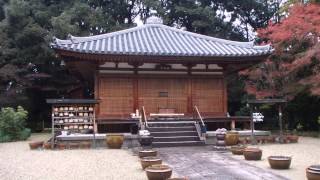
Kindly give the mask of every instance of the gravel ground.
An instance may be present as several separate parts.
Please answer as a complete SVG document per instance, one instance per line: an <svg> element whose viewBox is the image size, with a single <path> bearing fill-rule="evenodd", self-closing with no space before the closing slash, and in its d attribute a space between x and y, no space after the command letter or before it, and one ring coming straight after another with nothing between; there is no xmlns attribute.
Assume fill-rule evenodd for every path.
<svg viewBox="0 0 320 180"><path fill-rule="evenodd" d="M263 150L262 161L244 161L250 164L256 166L266 169L270 170L273 172L293 180L302 180L306 179L305 170L309 165L316 164L320 164L320 138L300 137L298 143L288 144L269 144L259 145L258 147ZM281 155L292 156L291 168L288 170L277 170L271 169L268 162L267 157L273 155ZM233 155L231 156L237 159L244 159L244 156L237 156Z"/></svg>
<svg viewBox="0 0 320 180"><path fill-rule="evenodd" d="M59 180L70 179L85 180L89 179L92 180L98 179L117 180L147 180L145 173L141 168L138 157L132 155L131 151L123 150L100 149L96 150L53 150L29 150L28 141L36 140L45 140L49 138L48 134L33 134L27 142L25 141L6 143L0 143L0 179L3 180L19 179L28 180Z"/></svg>

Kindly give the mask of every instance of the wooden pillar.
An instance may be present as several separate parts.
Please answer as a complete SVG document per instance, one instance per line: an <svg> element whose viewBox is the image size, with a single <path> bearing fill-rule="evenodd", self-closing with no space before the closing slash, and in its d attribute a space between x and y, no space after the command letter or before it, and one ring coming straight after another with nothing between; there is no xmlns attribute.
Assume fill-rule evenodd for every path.
<svg viewBox="0 0 320 180"><path fill-rule="evenodd" d="M192 117L193 115L194 110L193 108L193 104L194 106L192 99L193 99L192 96L192 88L193 84L192 73L192 67L196 66L196 64L186 63L188 64L181 64L186 67L187 67L187 68L188 83L186 84L188 84L187 91L188 89L187 105L187 113L191 115Z"/></svg>
<svg viewBox="0 0 320 180"><path fill-rule="evenodd" d="M138 78L136 74L135 74L133 78L133 112L136 112L136 109L140 109L139 106L138 87Z"/></svg>
<svg viewBox="0 0 320 180"><path fill-rule="evenodd" d="M193 115L193 109L192 94L192 80L191 76L188 75L188 84L187 82L188 88L187 86L188 90L187 105L187 113L191 115Z"/></svg>
<svg viewBox="0 0 320 180"><path fill-rule="evenodd" d="M96 99L100 99L100 81L99 70L97 69L95 70L94 79L94 98ZM100 107L99 103L94 105L95 107L94 119L96 119L96 118L100 113ZM98 133L98 128L97 121L95 121L94 126L94 133Z"/></svg>
<svg viewBox="0 0 320 180"><path fill-rule="evenodd" d="M227 88L227 84L225 76L223 76L223 90L224 88L223 94L223 98L224 104L223 109L224 107L223 111L225 115L227 114L228 110L228 101Z"/></svg>
<svg viewBox="0 0 320 180"><path fill-rule="evenodd" d="M226 75L227 75L226 71L227 67L225 64L223 67L223 111L225 115L227 114L228 110L228 101L227 86Z"/></svg>
<svg viewBox="0 0 320 180"><path fill-rule="evenodd" d="M138 70L139 66L141 66L144 64L141 62L132 62L130 63L131 62L127 63L132 66L133 66L134 70L134 74L132 82L133 84L133 112L136 112L136 109L140 109L139 105L138 88Z"/></svg>

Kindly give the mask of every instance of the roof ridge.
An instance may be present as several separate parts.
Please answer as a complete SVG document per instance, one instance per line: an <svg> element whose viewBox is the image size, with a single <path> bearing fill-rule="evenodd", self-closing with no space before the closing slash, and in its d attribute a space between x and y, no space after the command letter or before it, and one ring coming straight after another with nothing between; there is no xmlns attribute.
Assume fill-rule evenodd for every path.
<svg viewBox="0 0 320 180"><path fill-rule="evenodd" d="M147 24L149 25L138 26L126 29L125 29L118 31L111 32L103 34L95 35L94 36L80 37L70 35L70 40L74 43L79 43L88 41L92 41L108 37L112 36L116 36L119 35L136 31L147 28L147 26L151 26L151 24Z"/></svg>
<svg viewBox="0 0 320 180"><path fill-rule="evenodd" d="M111 36L120 35L120 34L129 33L135 31L137 31L141 29L145 28L145 26L151 26L149 25L146 25L142 26L138 26L122 30L118 31L110 32L102 34L90 36L80 37L71 35L71 34L68 35L68 39L66 40L64 40L57 38L54 39L55 42L58 43L60 42L64 44L77 43L81 43L83 42L96 40L104 38Z"/></svg>
<svg viewBox="0 0 320 180"><path fill-rule="evenodd" d="M233 45L239 46L246 47L250 46L251 48L253 45L253 41L248 42L244 42L228 40L214 37L206 35L194 33L194 32L187 31L180 29L172 27L165 25L160 24L157 26L163 26L163 28L180 33L181 33L195 37L207 40L210 40L222 43Z"/></svg>

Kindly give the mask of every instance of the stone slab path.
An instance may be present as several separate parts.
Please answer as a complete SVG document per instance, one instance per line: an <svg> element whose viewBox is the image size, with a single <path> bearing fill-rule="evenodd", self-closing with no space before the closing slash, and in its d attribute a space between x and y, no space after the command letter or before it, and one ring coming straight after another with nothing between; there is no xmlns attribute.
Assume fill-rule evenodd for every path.
<svg viewBox="0 0 320 180"><path fill-rule="evenodd" d="M214 151L212 146L203 146L201 147L184 147L162 148L158 148L159 156L163 159L164 163L168 165L173 168L174 174L180 177L187 177L191 180L287 180L287 178L281 176L273 173L267 170L256 167L248 164L243 161L232 158L230 154L225 153L217 151Z"/></svg>

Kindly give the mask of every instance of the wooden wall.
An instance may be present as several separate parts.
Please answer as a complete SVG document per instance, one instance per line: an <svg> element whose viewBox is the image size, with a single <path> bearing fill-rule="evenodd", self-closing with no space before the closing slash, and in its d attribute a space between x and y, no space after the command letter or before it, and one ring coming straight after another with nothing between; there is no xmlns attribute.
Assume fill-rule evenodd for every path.
<svg viewBox="0 0 320 180"><path fill-rule="evenodd" d="M128 118L131 113L135 112L135 110L144 106L148 114L151 113L158 113L160 109L168 109L172 110L176 113L184 113L188 115L192 114L194 105L198 106L201 113L208 116L220 116L225 115L227 111L226 106L226 89L224 80L222 76L212 77L203 76L173 75L158 76L154 75L142 75L138 76L134 75L129 76L117 75L108 75L98 74L96 82L96 98L101 99L98 112L98 117L103 118Z"/></svg>

